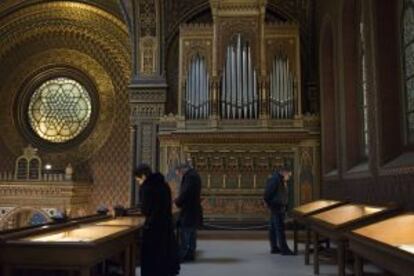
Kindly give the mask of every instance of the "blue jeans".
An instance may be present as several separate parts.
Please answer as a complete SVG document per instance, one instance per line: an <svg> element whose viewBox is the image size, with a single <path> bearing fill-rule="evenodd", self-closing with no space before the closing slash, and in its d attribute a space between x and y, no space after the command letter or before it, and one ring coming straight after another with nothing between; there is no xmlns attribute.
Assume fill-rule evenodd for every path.
<svg viewBox="0 0 414 276"><path fill-rule="evenodd" d="M184 227L180 228L180 254L181 258L194 258L195 256L196 249L197 243L196 245L197 235L197 231L196 227Z"/></svg>
<svg viewBox="0 0 414 276"><path fill-rule="evenodd" d="M283 253L290 251L286 241L285 230L284 219L285 221L285 212L272 212L271 215L270 219L269 232L269 236L271 247L272 250L276 250L281 249L279 250Z"/></svg>

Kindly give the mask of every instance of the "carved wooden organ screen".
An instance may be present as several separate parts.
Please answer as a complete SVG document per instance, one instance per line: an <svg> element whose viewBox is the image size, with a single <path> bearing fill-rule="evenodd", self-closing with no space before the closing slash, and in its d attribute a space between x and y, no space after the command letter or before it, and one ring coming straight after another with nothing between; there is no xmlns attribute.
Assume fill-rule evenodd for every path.
<svg viewBox="0 0 414 276"><path fill-rule="evenodd" d="M302 115L300 44L300 26L292 22L266 22L266 0L210 0L213 22L209 24L184 24L180 25L179 42L178 114L161 117L159 128L160 154L160 171L167 174L174 171L174 164L189 160L201 176L204 216L212 221L235 220L238 224L244 220L251 222L268 217L261 198L267 179L276 168L283 165L290 167L294 172L291 185L291 203L300 204L318 194L319 151L319 117ZM170 182L175 192L179 188Z"/></svg>
<svg viewBox="0 0 414 276"><path fill-rule="evenodd" d="M188 120L205 120L215 118L241 120L253 120L261 118L266 118L280 120L290 120L301 116L301 78L299 29L296 25L289 23L285 24L274 24L264 27L264 40L240 29L230 33L220 39L221 43L217 43L217 36L222 35L214 32L214 25L182 25L180 29L180 73L179 106L180 114Z"/></svg>

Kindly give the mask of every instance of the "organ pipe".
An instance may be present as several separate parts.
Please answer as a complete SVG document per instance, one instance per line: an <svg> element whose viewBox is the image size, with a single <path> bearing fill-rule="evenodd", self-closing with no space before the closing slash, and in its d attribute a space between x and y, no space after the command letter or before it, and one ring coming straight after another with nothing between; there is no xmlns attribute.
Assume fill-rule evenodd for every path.
<svg viewBox="0 0 414 276"><path fill-rule="evenodd" d="M247 118L247 111L248 105L247 101L248 97L247 88L248 86L247 79L247 51L246 47L244 47L242 53L242 92L241 103L243 107L242 114L243 118Z"/></svg>
<svg viewBox="0 0 414 276"><path fill-rule="evenodd" d="M236 71L237 73L236 78L237 82L236 91L236 107L237 113L236 115L239 119L241 116L240 112L241 106L241 102L242 82L242 73L241 75L242 65L241 46L241 38L239 35L237 38L236 57Z"/></svg>
<svg viewBox="0 0 414 276"><path fill-rule="evenodd" d="M230 76L228 81L231 81L230 96L230 105L232 108L231 118L235 118L236 111L237 93L237 73L236 66L237 68L236 59L236 49L232 48L231 51L231 76Z"/></svg>
<svg viewBox="0 0 414 276"><path fill-rule="evenodd" d="M247 94L246 98L248 106L247 107L247 114L248 118L254 118L253 113L253 101L254 103L253 96L249 91L248 87L250 87L255 84L253 83L252 66L250 58L250 49L251 48L247 47L247 58L246 56L247 62L247 77L248 81L247 88Z"/></svg>
<svg viewBox="0 0 414 276"><path fill-rule="evenodd" d="M187 77L185 84L185 114L187 119L207 119L210 114L210 107L209 84L209 75L207 71L206 64L204 58L198 55L196 55L192 60L189 66Z"/></svg>
<svg viewBox="0 0 414 276"><path fill-rule="evenodd" d="M227 118L231 118L230 117L232 113L231 99L232 91L232 82L227 80L231 79L232 71L232 49L228 47L228 56L229 58L225 61L227 62L226 69L226 78L224 78L225 85L222 86L227 88L225 91L228 93L221 93L224 94L226 109Z"/></svg>
<svg viewBox="0 0 414 276"><path fill-rule="evenodd" d="M238 34L226 50L226 59L224 63L223 74L222 73L221 104L222 108L221 112L221 116L226 119L250 119L257 118L258 109L257 82L256 72L253 67L251 59L251 53L249 44Z"/></svg>
<svg viewBox="0 0 414 276"><path fill-rule="evenodd" d="M258 118L259 109L258 104L257 73L252 64L251 49L247 41L243 40L242 35L237 35L231 44L227 47L226 54L226 59L223 67L219 99L220 113L222 118L229 119L254 119ZM294 105L295 85L295 77L289 66L289 60L286 55L280 54L272 60L271 72L269 72L270 80L269 94L270 108L270 114L271 118L280 119L288 119L293 118L295 111ZM185 94L184 99L186 118L195 120L198 119L206 119L210 116L211 110L211 105L209 80L209 76L204 58L197 54L191 61L184 85Z"/></svg>
<svg viewBox="0 0 414 276"><path fill-rule="evenodd" d="M287 57L283 55L279 55L273 60L272 69L270 76L270 114L272 118L281 119L289 119L293 117L294 113L294 84L295 78L289 67L289 61Z"/></svg>

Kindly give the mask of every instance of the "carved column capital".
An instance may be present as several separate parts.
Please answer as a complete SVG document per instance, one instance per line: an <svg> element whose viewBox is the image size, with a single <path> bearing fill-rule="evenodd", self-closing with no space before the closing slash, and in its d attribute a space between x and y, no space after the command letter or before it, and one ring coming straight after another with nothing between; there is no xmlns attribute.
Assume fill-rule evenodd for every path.
<svg viewBox="0 0 414 276"><path fill-rule="evenodd" d="M147 83L145 84L133 84L129 86L129 98L131 109L131 124L136 125L141 121L155 120L156 121L165 114L166 92L167 87L165 83Z"/></svg>

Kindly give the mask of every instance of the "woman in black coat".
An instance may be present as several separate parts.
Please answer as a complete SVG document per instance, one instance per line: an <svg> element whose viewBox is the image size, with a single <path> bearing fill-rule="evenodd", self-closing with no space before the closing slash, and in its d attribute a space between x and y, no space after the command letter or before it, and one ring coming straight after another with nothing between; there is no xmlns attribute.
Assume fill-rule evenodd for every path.
<svg viewBox="0 0 414 276"><path fill-rule="evenodd" d="M172 215L172 206L171 191L162 174L158 173L152 173L149 165L140 165L135 171L135 177L138 183L141 185L139 193L142 214L145 216L145 222L143 230L143 238L141 252L141 276L174 276L179 274L180 267L179 263L178 248L174 233L174 229Z"/></svg>

